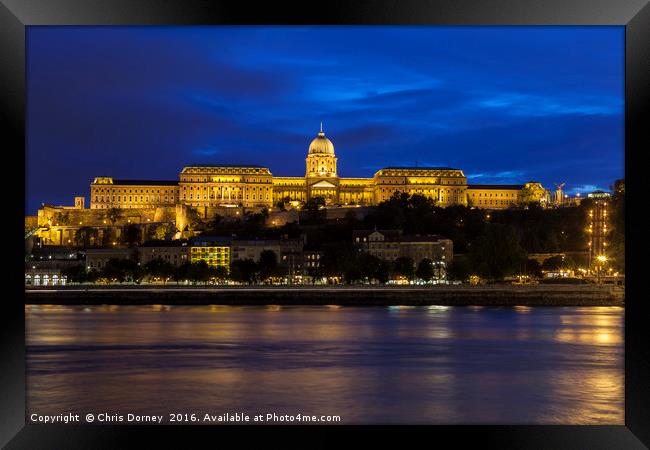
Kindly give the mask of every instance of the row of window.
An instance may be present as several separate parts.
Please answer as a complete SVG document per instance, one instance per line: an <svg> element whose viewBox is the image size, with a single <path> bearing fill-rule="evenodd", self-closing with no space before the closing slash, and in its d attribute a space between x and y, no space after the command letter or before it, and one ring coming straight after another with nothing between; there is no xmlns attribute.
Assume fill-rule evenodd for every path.
<svg viewBox="0 0 650 450"><path fill-rule="evenodd" d="M98 192L127 194L128 193L145 193L160 194L162 189L153 190L155 189L148 190L150 189L136 189L116 188L110 187L112 188L93 188L94 193ZM162 193L173 191L177 188L171 186L170 188L162 190Z"/></svg>
<svg viewBox="0 0 650 450"><path fill-rule="evenodd" d="M133 203L129 204L119 203L96 203L92 205L92 209L108 209L113 207L123 209L134 209L147 208L151 207L151 204L147 204Z"/></svg>
<svg viewBox="0 0 650 450"><path fill-rule="evenodd" d="M214 167L206 167L196 168L192 167L183 169L183 173L196 173L194 174L203 173L231 173L234 169L231 167L220 167L216 166ZM240 167L238 170L244 173L253 174L261 174L268 173L268 169L264 168Z"/></svg>
<svg viewBox="0 0 650 450"><path fill-rule="evenodd" d="M441 177L462 177L458 171L450 170L438 171L436 170L408 169L403 171L395 170L382 170L381 176L425 176L430 177L434 176Z"/></svg>
<svg viewBox="0 0 650 450"><path fill-rule="evenodd" d="M44 285L42 286L55 285L65 285L67 280L66 276L59 276L55 274L50 277L47 273L41 277L40 275L36 275L32 278L29 274L25 276L25 284L37 286Z"/></svg>
<svg viewBox="0 0 650 450"><path fill-rule="evenodd" d="M249 189L250 190L257 190L258 188L254 186L250 187L245 186L243 187L213 187L196 187L196 191L211 191L215 192L216 191L220 192L225 191L236 191ZM259 187L259 191L269 191L271 187ZM194 186L190 186L188 190L192 191L194 190ZM182 190L186 191L187 187L183 186Z"/></svg>
<svg viewBox="0 0 650 450"><path fill-rule="evenodd" d="M99 196L95 195L95 203L115 202L122 203L122 195L115 196L109 197L111 196ZM148 195L146 196L139 196L139 203L148 203L150 198ZM156 203L163 201L160 196L151 196L151 202ZM138 196L128 196L128 202L138 202ZM174 202L174 196L169 197L164 195L164 202ZM127 196L124 196L124 202L127 202Z"/></svg>
<svg viewBox="0 0 650 450"><path fill-rule="evenodd" d="M498 200L493 199L489 200L479 200L478 203L480 205L509 205L515 203L511 200Z"/></svg>
<svg viewBox="0 0 650 450"><path fill-rule="evenodd" d="M494 193L490 192L489 195L486 192L484 196L480 191L478 194L479 197L485 196L483 197L504 197L504 193ZM506 192L505 197L517 198L517 192L513 192L511 193L507 193ZM469 195L475 197L477 193L472 193Z"/></svg>
<svg viewBox="0 0 650 450"><path fill-rule="evenodd" d="M152 255L147 262L154 259L161 258L169 260L170 259L175 259L175 260L179 258L184 259L186 258L186 255L179 255L175 253L173 254L162 254Z"/></svg>
<svg viewBox="0 0 650 450"><path fill-rule="evenodd" d="M195 179L191 177L189 179L186 177L181 177L181 182L220 182L218 183L225 182L235 182L235 180L229 179L214 178L208 179L210 178L204 177L203 179L199 178ZM257 178L249 179L244 180L244 182L253 183L272 183L272 177L261 178L261 179Z"/></svg>
<svg viewBox="0 0 650 450"><path fill-rule="evenodd" d="M438 190L438 189L433 190L433 189L429 190L419 189L408 189L409 193L413 192L423 194L436 195L438 192L443 193L452 194L450 193L459 194L464 191L460 189L442 189ZM386 193L391 193L396 192L394 189L388 188L381 188L379 192Z"/></svg>
<svg viewBox="0 0 650 450"><path fill-rule="evenodd" d="M461 185L466 184L461 180L428 180L430 179L422 180L414 180L406 182L402 179L380 179L380 184L398 184L402 185L413 184L441 185Z"/></svg>
<svg viewBox="0 0 650 450"><path fill-rule="evenodd" d="M209 199L226 200L243 200L244 196L240 194L235 194L233 195L227 195L226 197L222 196L221 198L210 195ZM208 195L206 194L203 195L203 199L198 193L195 198L192 193L188 196L190 200L208 200ZM258 197L256 194L252 194L252 200L270 200L270 196L271 195L267 194L265 199L261 193ZM249 195L245 195L245 200L250 200ZM183 199L185 200L187 199L187 195L183 193Z"/></svg>

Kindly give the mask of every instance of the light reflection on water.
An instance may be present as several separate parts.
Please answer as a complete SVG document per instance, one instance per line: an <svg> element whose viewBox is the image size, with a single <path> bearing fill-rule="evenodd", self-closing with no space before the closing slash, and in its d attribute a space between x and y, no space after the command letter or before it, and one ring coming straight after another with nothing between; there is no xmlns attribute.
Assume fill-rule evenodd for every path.
<svg viewBox="0 0 650 450"><path fill-rule="evenodd" d="M379 308L278 306L254 307L216 306L26 306L27 371L27 410L41 414L104 412L148 414L226 412L341 415L343 423L623 424L623 308L600 307L539 307L489 308L455 307Z"/></svg>

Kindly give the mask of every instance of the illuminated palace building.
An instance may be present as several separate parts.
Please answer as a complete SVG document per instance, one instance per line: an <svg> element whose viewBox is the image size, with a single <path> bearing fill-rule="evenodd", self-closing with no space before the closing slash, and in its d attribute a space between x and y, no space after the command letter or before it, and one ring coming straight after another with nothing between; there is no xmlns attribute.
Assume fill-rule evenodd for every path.
<svg viewBox="0 0 650 450"><path fill-rule="evenodd" d="M298 177L278 177L273 175L269 168L255 165L211 164L190 165L181 170L178 181L154 181L120 180L107 177L96 177L91 185L91 209L126 208L148 208L164 206L183 205L196 207L200 214L208 215L208 208L221 207L271 207L281 201L293 201L304 202L316 197L322 197L327 205L374 205L388 199L397 191L412 194L420 194L436 200L438 206L465 205L488 209L502 209L514 204L533 201L547 202L549 194L540 183L532 182L521 185L479 185L469 184L462 170L446 167L386 167L376 172L372 178L344 178L339 176L337 169L337 159L332 141L326 137L321 124L321 130L311 143L308 150L305 175Z"/></svg>

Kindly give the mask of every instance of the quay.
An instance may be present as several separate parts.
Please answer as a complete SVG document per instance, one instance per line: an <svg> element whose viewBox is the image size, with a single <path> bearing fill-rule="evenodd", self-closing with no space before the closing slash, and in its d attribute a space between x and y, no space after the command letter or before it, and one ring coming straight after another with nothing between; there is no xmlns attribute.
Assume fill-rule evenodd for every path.
<svg viewBox="0 0 650 450"><path fill-rule="evenodd" d="M102 304L131 305L164 304L169 305L330 305L363 306L387 306L391 305L420 306L434 305L455 306L475 305L480 306L624 306L625 298L623 287L610 285L497 285L471 286L466 285L377 287L369 286L196 286L170 285L146 286L131 285L127 286L75 286L30 288L25 290L25 304L96 305Z"/></svg>

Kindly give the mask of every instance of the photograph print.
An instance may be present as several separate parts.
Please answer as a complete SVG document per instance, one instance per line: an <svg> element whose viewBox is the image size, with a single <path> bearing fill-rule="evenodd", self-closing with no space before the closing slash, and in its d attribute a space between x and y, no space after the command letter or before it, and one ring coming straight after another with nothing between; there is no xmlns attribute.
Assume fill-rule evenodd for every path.
<svg viewBox="0 0 650 450"><path fill-rule="evenodd" d="M27 26L26 31L26 149L25 264L26 423L129 425L356 425L361 424L624 425L625 182L624 155L625 28L621 26Z"/></svg>

